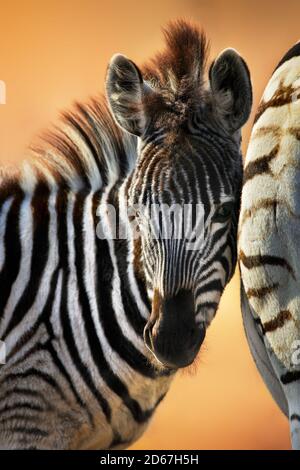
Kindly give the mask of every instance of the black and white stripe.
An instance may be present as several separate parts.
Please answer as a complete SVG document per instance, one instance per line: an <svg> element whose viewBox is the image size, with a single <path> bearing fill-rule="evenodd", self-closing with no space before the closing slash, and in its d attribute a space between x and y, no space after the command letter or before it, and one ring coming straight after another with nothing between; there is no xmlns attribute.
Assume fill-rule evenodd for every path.
<svg viewBox="0 0 300 470"><path fill-rule="evenodd" d="M299 175L300 83L300 47L299 43L289 50L275 70L266 88L257 112L248 149L245 166L241 213L239 228L239 257L242 280L242 307L246 331L250 347L261 374L275 399L285 414L289 417L293 448L300 449L300 359L299 275L298 262L300 258L299 229L300 208L299 203ZM250 314L256 319L255 324L248 318Z"/></svg>
<svg viewBox="0 0 300 470"><path fill-rule="evenodd" d="M190 320L196 328L208 326L215 314L223 289L233 274L236 260L236 234L242 173L239 146L239 130L247 118L251 107L251 88L247 67L235 51L227 50L212 64L209 85L204 85L205 39L196 27L184 22L177 22L168 28L166 52L139 71L133 63L122 56L115 57L108 68L107 89L110 111L102 98L84 105L78 104L72 112L65 113L59 126L44 137L44 141L33 149L33 157L17 173L3 176L0 188L0 339L6 343L7 363L1 366L0 385L0 448L107 448L126 447L142 433L156 408L167 392L175 372L157 359L144 340L145 328L155 309L160 310L162 301L172 298L183 289L193 295L195 312ZM141 230L140 238L134 238L127 207L148 207L152 204L202 204L204 212L203 243L199 250L187 251L184 240L151 239L142 219L147 219L147 210L136 216L136 221ZM105 229L108 235L114 233L109 207L116 211L118 229L128 228L128 238L98 237L98 230ZM189 224L194 224L190 211Z"/></svg>

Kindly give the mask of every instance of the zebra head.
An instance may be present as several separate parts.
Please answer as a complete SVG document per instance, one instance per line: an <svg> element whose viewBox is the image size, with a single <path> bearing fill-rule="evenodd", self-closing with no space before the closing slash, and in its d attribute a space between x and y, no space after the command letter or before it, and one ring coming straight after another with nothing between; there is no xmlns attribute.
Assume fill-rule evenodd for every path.
<svg viewBox="0 0 300 470"><path fill-rule="evenodd" d="M138 137L138 153L136 166L126 183L126 194L129 207L138 207L136 214L140 236L135 242L138 255L138 268L144 277L152 304L152 311L144 331L144 341L159 362L172 368L184 367L193 362L204 339L206 330L215 314L224 287L233 274L236 261L236 234L242 176L242 165L240 151L240 129L249 116L252 102L251 84L248 68L236 51L228 48L211 64L207 84L204 77L207 46L204 34L189 23L181 21L171 24L165 33L167 45L166 50L140 69L123 55L115 55L109 64L106 87L110 108L118 124L126 131Z"/></svg>

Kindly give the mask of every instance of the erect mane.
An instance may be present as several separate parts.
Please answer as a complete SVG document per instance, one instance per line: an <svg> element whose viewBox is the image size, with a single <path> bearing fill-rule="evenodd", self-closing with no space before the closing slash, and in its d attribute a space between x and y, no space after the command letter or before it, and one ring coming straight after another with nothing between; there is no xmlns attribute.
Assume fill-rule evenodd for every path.
<svg viewBox="0 0 300 470"><path fill-rule="evenodd" d="M203 82L203 76L208 53L208 43L205 34L193 23L183 20L178 20L169 23L167 27L163 29L166 45L165 50L159 53L152 59L144 64L142 69L144 78L151 82L152 86L159 88L172 95L182 100L189 100L193 95L201 93Z"/></svg>
<svg viewBox="0 0 300 470"><path fill-rule="evenodd" d="M95 98L84 104L77 103L71 111L63 112L61 121L51 130L44 133L36 144L31 147L32 162L35 169L35 176L49 179L72 188L90 188L97 190L115 182L129 173L133 167L136 157L136 137L122 130L118 126L111 115L104 97ZM164 31L166 46L165 50L157 55L142 67L143 76L159 93L174 111L179 110L179 115L184 116L194 103L199 103L199 96L202 92L203 86L203 77L208 47L205 35L196 25L186 21L180 20L170 23Z"/></svg>
<svg viewBox="0 0 300 470"><path fill-rule="evenodd" d="M134 166L136 155L136 137L125 132L116 124L109 110L104 97L91 98L87 103L75 103L71 110L62 112L59 122L49 130L42 133L39 138L30 148L30 161L35 169L35 174L43 178L52 179L60 184L77 189L86 188L97 190L115 182L128 174Z"/></svg>

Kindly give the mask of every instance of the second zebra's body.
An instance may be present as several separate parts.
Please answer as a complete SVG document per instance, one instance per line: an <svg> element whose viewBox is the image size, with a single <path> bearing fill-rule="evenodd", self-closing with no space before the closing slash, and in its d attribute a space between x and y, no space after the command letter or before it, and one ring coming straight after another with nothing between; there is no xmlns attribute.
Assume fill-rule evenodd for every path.
<svg viewBox="0 0 300 470"><path fill-rule="evenodd" d="M300 272L299 268L300 256L300 44L298 43L284 56L275 70L264 92L255 120L246 158L239 229L239 257L242 281L242 309L247 338L256 363L270 391L283 412L289 417L293 447L300 450Z"/></svg>
<svg viewBox="0 0 300 470"><path fill-rule="evenodd" d="M240 128L248 117L251 106L251 83L246 65L234 50L224 51L210 67L209 85L204 85L205 39L195 26L179 21L166 31L167 49L140 71L133 62L121 55L114 56L108 68L106 85L109 108L97 99L66 114L58 127L35 152L34 156L15 174L2 174L0 190L0 338L6 345L6 363L0 366L0 448L92 449L126 447L143 432L157 406L166 394L176 370L193 362L204 339L206 329L214 316L223 290L233 273L236 261L236 235L242 172L240 149ZM168 220L156 212L163 206L189 207L188 225L192 234L197 223L192 216L198 203L202 208L202 231L195 238L173 236L183 225L173 214ZM172 233L170 237L162 237L155 227L167 224ZM190 249L190 242L196 243L197 249Z"/></svg>

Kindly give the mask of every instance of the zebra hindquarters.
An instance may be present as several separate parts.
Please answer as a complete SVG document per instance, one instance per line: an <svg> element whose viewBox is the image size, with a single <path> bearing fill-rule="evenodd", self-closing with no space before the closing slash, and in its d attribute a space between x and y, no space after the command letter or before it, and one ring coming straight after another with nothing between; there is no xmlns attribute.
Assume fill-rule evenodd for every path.
<svg viewBox="0 0 300 470"><path fill-rule="evenodd" d="M245 289L242 293L242 309L249 343L261 373L273 396L283 411L289 415L293 447L299 449L300 445L300 302L299 288L300 272L299 266L300 254L300 141L299 137L300 121L300 100L299 87L300 65L300 44L296 43L281 59L265 89L256 114L245 162L239 229L239 257L242 281Z"/></svg>

